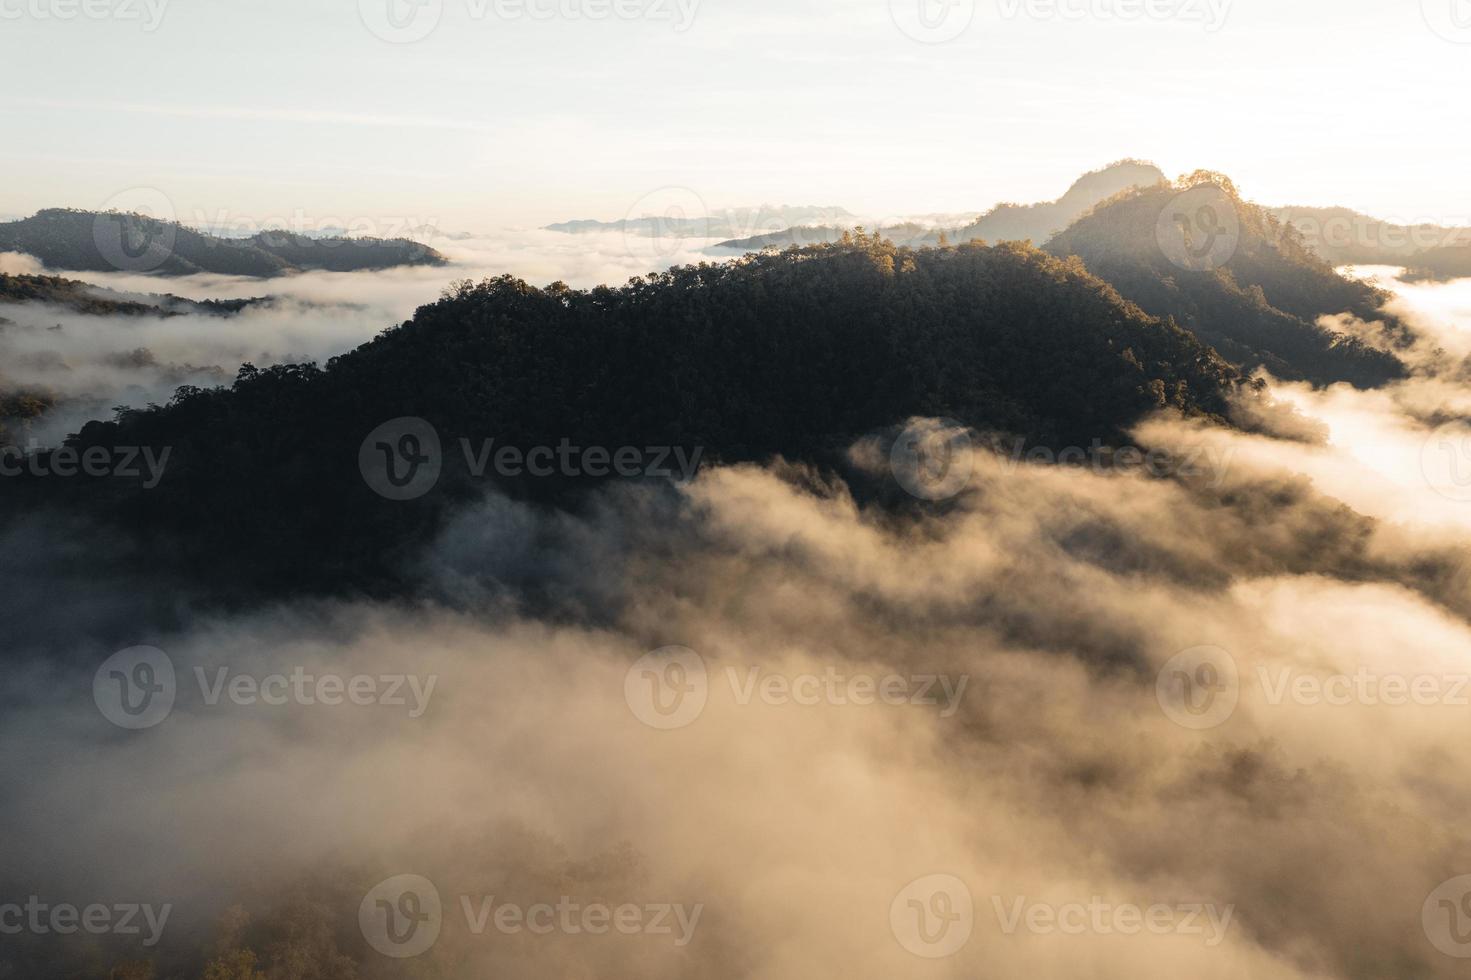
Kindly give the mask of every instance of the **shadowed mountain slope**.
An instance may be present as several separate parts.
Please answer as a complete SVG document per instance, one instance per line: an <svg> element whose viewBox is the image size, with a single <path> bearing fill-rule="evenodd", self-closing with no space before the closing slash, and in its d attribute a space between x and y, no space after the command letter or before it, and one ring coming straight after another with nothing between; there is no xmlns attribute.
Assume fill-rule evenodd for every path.
<svg viewBox="0 0 1471 980"><path fill-rule="evenodd" d="M328 364L243 369L232 389L181 389L169 405L87 425L72 447L171 447L168 474L152 491L126 480L5 482L11 513L23 499L73 509L170 548L171 562L192 578L254 592L395 590L406 556L429 540L452 504L476 497L486 489L458 440L506 446L684 447L713 462L785 458L838 466L851 440L917 416L942 416L1060 446L1122 440L1126 427L1161 407L1220 420L1243 378L1185 330L1145 314L1081 267L1019 244L914 251L868 237L852 243L749 257L736 263L679 268L616 288L575 291L559 283L540 290L510 277L460 285L414 318ZM373 429L400 416L426 419L442 447L443 472L432 491L408 503L384 500L365 483L359 453ZM499 480L504 491L534 499L564 502L588 481L556 476Z"/></svg>

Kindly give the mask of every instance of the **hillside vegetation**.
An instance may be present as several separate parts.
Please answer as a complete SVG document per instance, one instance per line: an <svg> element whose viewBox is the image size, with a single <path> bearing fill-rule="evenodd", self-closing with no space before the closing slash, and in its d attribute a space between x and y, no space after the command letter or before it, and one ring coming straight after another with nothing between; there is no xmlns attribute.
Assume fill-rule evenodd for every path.
<svg viewBox="0 0 1471 980"><path fill-rule="evenodd" d="M42 303L85 315L154 316L168 317L186 314L229 315L266 300L258 298L231 300L192 300L170 294L128 294L61 277L21 275L14 276L0 273L0 304Z"/></svg>
<svg viewBox="0 0 1471 980"><path fill-rule="evenodd" d="M1227 177L1202 171L1175 184L1125 192L1102 204L1044 246L1051 255L1080 257L1089 269L1150 314L1171 317L1243 371L1264 367L1280 378L1326 384L1342 381L1368 388L1404 376L1405 368L1395 355L1319 325L1320 318L1347 314L1365 321L1384 321L1388 336L1407 340L1407 328L1381 311L1388 295L1370 285L1338 275L1329 264L1309 250L1298 235L1260 207L1242 200ZM1203 187L1218 192L1221 209L1230 212L1215 219L1239 226L1239 238L1218 268L1195 269L1175 263L1161 245L1161 220L1181 192Z"/></svg>
<svg viewBox="0 0 1471 980"><path fill-rule="evenodd" d="M459 438L517 446L692 447L711 462L785 458L832 464L853 439L918 415L943 416L1061 446L1120 440L1129 425L1160 407L1220 419L1242 377L1183 329L1143 313L1073 261L1060 261L1021 244L912 251L872 237L754 257L733 263L679 268L617 287L578 291L556 283L542 290L510 277L463 284L373 341L326 364L244 368L232 389L181 389L169 405L87 425L74 446L171 446L168 478L148 492L127 481L9 481L0 490L100 516L168 549L192 578L264 590L394 589L404 554L428 541L451 503L483 492L456 444ZM444 473L433 492L410 503L384 501L366 486L357 464L359 447L375 426L401 416L419 416L434 425L444 445ZM535 499L566 501L578 482L554 479L509 481L506 491Z"/></svg>
<svg viewBox="0 0 1471 980"><path fill-rule="evenodd" d="M1406 261L1407 269L1404 279L1411 282L1426 281L1442 282L1471 277L1471 244L1458 244L1426 249L1413 255Z"/></svg>
<svg viewBox="0 0 1471 980"><path fill-rule="evenodd" d="M447 259L429 246L401 239L345 238L312 238L269 230L247 239L220 238L181 225L134 214L50 208L20 221L0 223L0 251L17 251L33 255L51 269L95 272L126 271L178 276L203 272L265 278L312 270L345 271L378 270L400 266L447 265Z"/></svg>

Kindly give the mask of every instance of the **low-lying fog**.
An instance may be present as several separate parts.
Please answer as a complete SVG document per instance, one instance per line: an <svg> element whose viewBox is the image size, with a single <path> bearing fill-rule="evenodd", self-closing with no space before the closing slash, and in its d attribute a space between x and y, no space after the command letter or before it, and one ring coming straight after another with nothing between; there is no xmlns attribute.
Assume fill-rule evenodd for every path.
<svg viewBox="0 0 1471 980"><path fill-rule="evenodd" d="M493 496L463 514L420 559L441 600L424 606L301 603L166 628L138 613L140 586L93 575L91 592L22 606L1 716L6 851L0 896L171 906L157 945L125 940L121 952L191 971L226 953L249 915L264 964L295 954L325 977L891 977L1292 978L1463 977L1471 855L1463 747L1471 711L1471 478L1462 427L1439 428L1443 412L1471 402L1458 357L1471 346L1471 283L1394 288L1427 337L1412 379L1378 392L1275 386L1299 415L1289 438L1205 428L1162 416L1138 427L1138 443L1192 462L1172 478L1083 466L1047 466L976 451L967 487L946 506L898 517L787 466L711 468L683 487L613 485L591 516L557 518ZM256 312L233 320L100 323L51 340L80 362L114 328L169 361L220 361L231 351L323 356L363 340L456 277L503 271L582 284L635 270L564 235L519 258L479 247L480 266L363 276L310 276L266 285L292 300L365 306ZM178 681L172 712L137 732L109 722L92 682L104 659L133 644L161 649ZM46 527L4 544L18 571L0 586L18 597L52 589L51 570L109 545ZM497 910L638 905L623 931L556 914L543 933ZM320 687L291 688L294 676L362 678L363 703L322 704ZM168 280L167 289L195 297L258 294L259 284ZM380 912L437 932L416 959L377 953L430 934L374 926ZM882 441L860 440L851 459L876 479L890 479ZM552 609L532 616L516 588L535 577ZM669 932L653 929L649 906L667 906Z"/></svg>
<svg viewBox="0 0 1471 980"><path fill-rule="evenodd" d="M227 317L186 315L173 317L89 316L43 304L0 304L0 316L14 325L0 325L0 385L10 389L42 388L60 395L65 401L25 433L40 446L55 445L91 418L111 418L113 406L141 407L166 401L178 386L230 384L242 362L258 366L312 360L322 363L406 319L455 280L511 274L541 286L560 279L577 288L616 283L674 265L723 259L737 254L711 249L717 239L659 239L616 231L573 235L541 230L505 231L489 237L432 239L431 243L452 260L448 267L413 267L362 273L310 273L267 280L211 275L168 277L119 273L78 273L45 269L29 255L0 254L0 271L16 274L53 274L129 293L170 293L194 300L275 297L277 301Z"/></svg>

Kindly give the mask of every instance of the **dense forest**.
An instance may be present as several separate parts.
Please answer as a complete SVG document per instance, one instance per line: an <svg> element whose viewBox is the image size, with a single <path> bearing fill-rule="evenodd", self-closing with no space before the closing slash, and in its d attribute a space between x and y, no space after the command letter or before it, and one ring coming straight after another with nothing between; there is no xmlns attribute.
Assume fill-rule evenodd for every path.
<svg viewBox="0 0 1471 980"><path fill-rule="evenodd" d="M1404 277L1407 282L1430 281L1442 282L1471 276L1471 244L1462 243L1426 249L1415 254L1406 261L1407 271Z"/></svg>
<svg viewBox="0 0 1471 980"><path fill-rule="evenodd" d="M870 236L845 242L675 269L618 287L576 291L559 283L540 289L510 277L461 284L407 322L325 365L245 366L231 389L182 388L169 404L86 425L71 447L171 447L168 476L152 491L127 480L3 480L9 514L22 499L79 512L139 536L196 582L259 592L399 589L405 554L429 539L450 504L482 493L455 441L493 437L504 445L667 446L701 450L707 462L785 458L837 464L851 440L918 416L942 416L1060 447L1121 440L1126 426L1160 407L1221 419L1242 376L1186 331L1143 313L1082 267L1019 244L912 250ZM444 441L444 473L433 493L409 503L386 502L366 486L356 463L365 436L381 423L406 415L427 419ZM585 484L573 479L502 481L508 493L565 503Z"/></svg>
<svg viewBox="0 0 1471 980"><path fill-rule="evenodd" d="M1403 376L1406 369L1396 356L1320 326L1319 318L1344 312L1363 320L1384 322L1387 335L1407 342L1408 328L1381 310L1388 296L1370 285L1338 275L1328 263L1311 252L1296 233L1261 208L1242 200L1227 177L1200 171L1177 183L1126 192L1102 204L1044 246L1053 256L1079 256L1090 270L1149 313L1170 317L1246 372L1263 366L1279 378L1325 384L1342 381L1369 388ZM1240 232L1227 261L1218 268L1197 270L1172 262L1160 242L1160 219L1176 195L1195 187L1214 188L1227 215Z"/></svg>
<svg viewBox="0 0 1471 980"><path fill-rule="evenodd" d="M43 303L84 315L157 316L167 317L188 314L231 315L253 305L268 302L261 298L230 300L192 300L170 294L129 294L74 280L51 276L9 275L0 273L0 304Z"/></svg>
<svg viewBox="0 0 1471 980"><path fill-rule="evenodd" d="M56 395L49 390L30 387L20 387L8 383L3 374L0 374L0 447L22 445L28 422L42 416L53 408L57 401Z"/></svg>
<svg viewBox="0 0 1471 980"><path fill-rule="evenodd" d="M178 224L134 214L47 208L28 218L0 225L0 251L18 251L34 256L51 269L98 272L129 271L169 275L186 275L203 272L265 278L312 270L345 271L376 270L408 265L446 265L447 259L431 247L403 239L343 238L312 238L269 230L246 239L219 238Z"/></svg>

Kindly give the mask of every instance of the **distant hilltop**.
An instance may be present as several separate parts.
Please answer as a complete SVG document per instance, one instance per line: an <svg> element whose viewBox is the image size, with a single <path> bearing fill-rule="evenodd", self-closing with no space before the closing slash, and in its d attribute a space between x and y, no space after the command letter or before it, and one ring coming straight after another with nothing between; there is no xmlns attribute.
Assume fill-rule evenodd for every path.
<svg viewBox="0 0 1471 980"><path fill-rule="evenodd" d="M1442 272L1465 276L1471 265L1466 259L1455 260L1456 256L1466 254L1471 242L1471 228L1431 223L1402 224L1378 219L1344 207L1312 207L1294 206L1274 209L1275 216L1295 229L1309 248L1334 265L1382 265L1405 266L1425 278L1434 278ZM1451 265L1442 267L1448 259Z"/></svg>
<svg viewBox="0 0 1471 980"><path fill-rule="evenodd" d="M167 222L137 214L49 208L22 220L0 224L0 251L16 251L34 256L51 269L85 272L121 271L173 276L203 273L268 278L310 271L346 272L379 270L403 266L446 266L449 260L429 246L405 239L310 237L283 231L264 231L247 238L225 238L201 232L175 222Z"/></svg>
<svg viewBox="0 0 1471 980"><path fill-rule="evenodd" d="M856 220L856 216L844 208L832 206L764 206L717 210L705 215L688 215L673 207L668 213L647 214L614 221L580 219L545 226L544 230L573 234L613 231L631 233L648 237L679 238L724 238L786 229L798 224L817 222L840 222Z"/></svg>
<svg viewBox="0 0 1471 980"><path fill-rule="evenodd" d="M1125 190L1152 187L1167 180L1164 174L1155 164L1136 160L1123 160L1080 177L1062 197L1054 201L1031 204L1001 203L965 226L945 228L914 222L877 228L879 235L899 243L916 247L939 244L942 234L952 245L969 241L1031 241L1040 245L1062 231L1092 208ZM840 222L816 226L798 225L755 236L724 241L715 247L745 251L837 242L853 228Z"/></svg>

